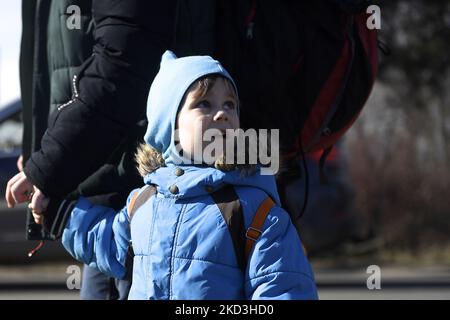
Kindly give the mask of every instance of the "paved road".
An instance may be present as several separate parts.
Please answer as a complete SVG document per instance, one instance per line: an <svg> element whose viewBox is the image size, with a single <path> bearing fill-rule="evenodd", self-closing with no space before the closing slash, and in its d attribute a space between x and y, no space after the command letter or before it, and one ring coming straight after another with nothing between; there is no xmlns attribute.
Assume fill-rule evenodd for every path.
<svg viewBox="0 0 450 320"><path fill-rule="evenodd" d="M372 291L367 289L343 288L330 289L326 288L319 289L319 296L321 300L450 300L450 286L443 288L437 288L429 287L425 288L421 287L411 287L383 288L380 290L376 290Z"/></svg>
<svg viewBox="0 0 450 320"><path fill-rule="evenodd" d="M380 267L381 274L380 281L380 289L375 289L369 290L367 282L372 273L366 273L366 268L347 270L325 269L315 269L319 290L320 299L327 300L420 300L450 300L450 269L447 267L409 268L404 267L386 268ZM369 284L375 283L369 279Z"/></svg>
<svg viewBox="0 0 450 320"><path fill-rule="evenodd" d="M409 289L407 290L399 288L373 292L369 292L363 289L359 290L355 289L340 289L336 290L324 289L319 289L319 295L321 300L450 300L450 287L444 290L431 288L426 289L418 288L413 290ZM0 300L79 300L79 295L77 290L70 291L68 290L44 289L40 289L38 290L22 290L4 291L0 290Z"/></svg>
<svg viewBox="0 0 450 320"><path fill-rule="evenodd" d="M67 279L76 273L72 270L80 270L80 265L70 260L57 262L47 263L31 263L24 265L6 265L0 266L0 300L56 300L78 299L79 291L75 289L70 291L67 286Z"/></svg>
<svg viewBox="0 0 450 320"><path fill-rule="evenodd" d="M325 300L377 300L382 299L409 300L430 299L435 300L450 299L450 269L436 267L419 269L399 268L381 268L381 290L367 290L367 274L364 269L343 270L329 269L316 269L316 275L320 299ZM30 299L34 300L49 299L63 300L70 299L79 299L78 290L69 290L66 283L69 276L66 272L68 267L72 265L71 261L54 264L43 264L24 266L0 266L0 299L12 299L17 300ZM76 264L71 268L76 268Z"/></svg>
<svg viewBox="0 0 450 320"><path fill-rule="evenodd" d="M20 290L9 291L9 292L4 291L0 291L0 300L79 300L79 294L75 291L47 289L43 289L41 290L31 290L33 291L28 290L24 291Z"/></svg>

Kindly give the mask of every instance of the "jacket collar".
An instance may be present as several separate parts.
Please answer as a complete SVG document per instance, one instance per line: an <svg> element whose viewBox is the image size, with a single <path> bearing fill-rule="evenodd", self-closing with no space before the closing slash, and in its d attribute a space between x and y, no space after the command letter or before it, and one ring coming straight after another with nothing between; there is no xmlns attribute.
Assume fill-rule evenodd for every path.
<svg viewBox="0 0 450 320"><path fill-rule="evenodd" d="M276 203L280 205L279 196L277 190L274 176L270 175L261 175L259 170L251 176L244 176L237 170L226 172L211 167L189 166L177 166L172 165L160 168L144 177L145 184L153 184L157 186L158 192L162 194L166 197L175 198L186 198L204 195L215 191L227 184L231 184L235 186L242 186L253 187L261 189L271 196Z"/></svg>

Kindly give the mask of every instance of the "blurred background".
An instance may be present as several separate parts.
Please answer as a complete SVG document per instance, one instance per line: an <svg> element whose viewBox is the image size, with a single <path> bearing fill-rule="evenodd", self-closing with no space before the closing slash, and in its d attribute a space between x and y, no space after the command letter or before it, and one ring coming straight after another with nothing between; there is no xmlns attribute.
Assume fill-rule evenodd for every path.
<svg viewBox="0 0 450 320"><path fill-rule="evenodd" d="M431 0L401 0L396 1L374 1L381 7L381 22L380 38L387 46L385 54L380 51L380 74L370 98L357 121L337 147L326 167L330 185L322 185L312 179L313 190L308 209L303 219L304 240L317 280L321 299L450 299L450 136L450 1ZM5 183L17 172L16 161L21 152L22 129L18 63L21 31L21 1L0 1L0 8L0 249L0 299L78 299L78 291L67 289L68 269L71 265L80 266L62 248L58 242L47 242L35 257L29 259L26 253L38 243L25 241L25 206L7 210L4 200ZM379 266L381 271L381 290L367 289L367 268L372 265ZM312 171L317 170L317 161L312 154L309 163Z"/></svg>
<svg viewBox="0 0 450 320"><path fill-rule="evenodd" d="M380 1L382 20L380 37L391 49L391 55L382 55L379 79L361 116L345 138L345 145L350 179L355 189L354 207L358 214L366 220L368 231L380 238L379 253L392 261L400 262L404 259L416 264L450 264L450 166L450 54L450 1L412 1Z"/></svg>

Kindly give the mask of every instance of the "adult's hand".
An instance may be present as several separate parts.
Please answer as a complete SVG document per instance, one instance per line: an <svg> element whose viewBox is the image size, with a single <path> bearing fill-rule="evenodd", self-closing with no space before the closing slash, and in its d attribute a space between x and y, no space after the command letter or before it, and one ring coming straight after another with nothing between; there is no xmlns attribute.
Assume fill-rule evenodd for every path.
<svg viewBox="0 0 450 320"><path fill-rule="evenodd" d="M13 208L17 204L25 202L30 200L32 195L34 191L34 187L32 183L31 183L23 172L20 172L17 174L8 181L5 196L6 201L9 208Z"/></svg>
<svg viewBox="0 0 450 320"><path fill-rule="evenodd" d="M34 219L37 224L43 224L44 214L47 209L49 201L49 197L48 199L38 188L34 187L34 192L30 203L28 206L30 210L31 208L32 214Z"/></svg>
<svg viewBox="0 0 450 320"><path fill-rule="evenodd" d="M24 171L23 170L23 155L20 155L17 161L17 167L20 172Z"/></svg>

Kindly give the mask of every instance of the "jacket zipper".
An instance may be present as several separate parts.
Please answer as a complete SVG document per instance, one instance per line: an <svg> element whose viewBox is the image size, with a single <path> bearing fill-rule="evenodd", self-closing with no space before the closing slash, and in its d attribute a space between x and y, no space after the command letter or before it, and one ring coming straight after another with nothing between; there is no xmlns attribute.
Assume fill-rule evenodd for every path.
<svg viewBox="0 0 450 320"><path fill-rule="evenodd" d="M332 132L329 127L334 116L342 99L345 88L346 88L349 76L353 63L355 52L355 41L353 32L354 30L354 19L351 15L348 22L347 21L346 32L347 40L350 46L350 60L345 74L343 83L339 89L338 93L331 109L328 113L325 120L318 133L314 137L311 142L306 149L307 150L316 143L324 136L328 136L332 134Z"/></svg>

